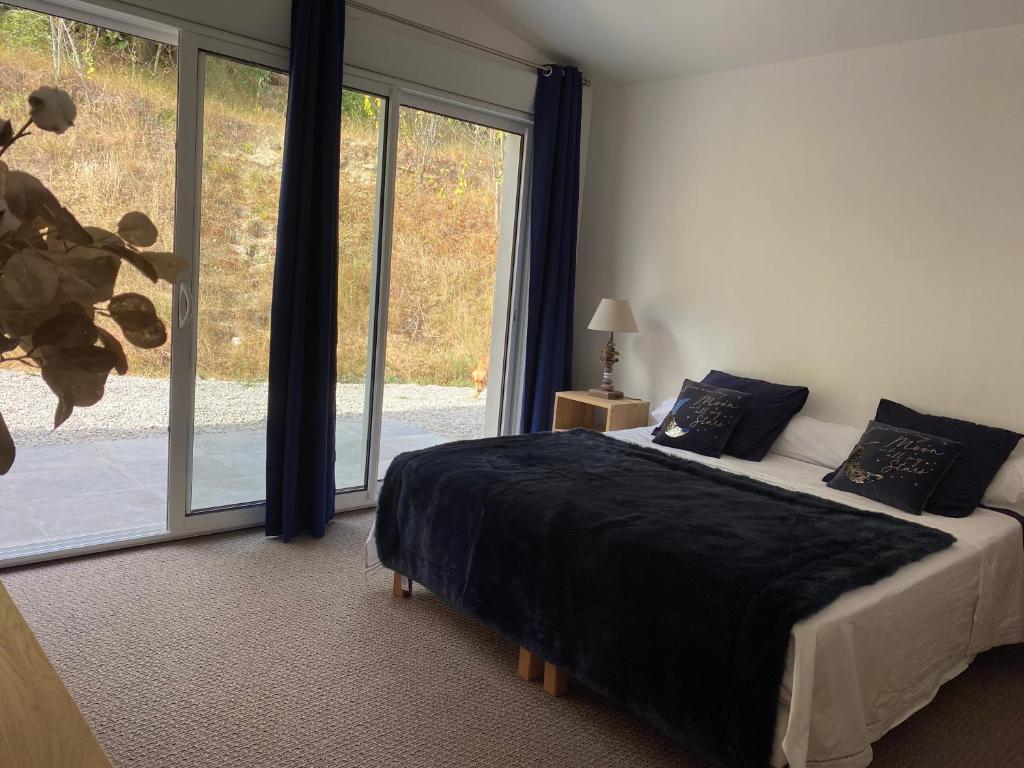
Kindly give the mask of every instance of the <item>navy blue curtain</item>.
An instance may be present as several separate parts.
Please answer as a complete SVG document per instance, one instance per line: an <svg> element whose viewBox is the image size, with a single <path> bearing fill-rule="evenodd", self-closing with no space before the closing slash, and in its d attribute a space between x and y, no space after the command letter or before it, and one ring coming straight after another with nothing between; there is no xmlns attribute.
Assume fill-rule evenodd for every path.
<svg viewBox="0 0 1024 768"><path fill-rule="evenodd" d="M554 393L571 387L571 371L573 348L573 323L579 194L582 91L582 75L575 67L552 66L550 74L539 70L534 112L534 144L532 178L528 307L522 426L523 433L551 429Z"/></svg>
<svg viewBox="0 0 1024 768"><path fill-rule="evenodd" d="M267 489L266 534L287 540L304 532L320 538L334 512L335 412L337 316L337 248L339 164L345 0L293 0L291 14L290 76L271 318L267 443Z"/></svg>

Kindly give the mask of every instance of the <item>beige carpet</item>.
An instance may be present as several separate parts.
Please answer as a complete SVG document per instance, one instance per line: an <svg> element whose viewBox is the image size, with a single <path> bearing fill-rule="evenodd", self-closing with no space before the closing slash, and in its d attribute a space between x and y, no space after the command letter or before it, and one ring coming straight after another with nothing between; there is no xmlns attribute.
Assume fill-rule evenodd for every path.
<svg viewBox="0 0 1024 768"><path fill-rule="evenodd" d="M386 574L362 577L362 546L371 518L365 513L336 519L325 540L281 544L253 531L198 539L0 573L114 763L118 767L257 768L543 766L673 766L703 768L706 764L635 718L578 685L563 699L553 699L515 676L516 647L446 607L440 600L418 588L412 601L394 601ZM876 768L1000 767L1024 766L1024 646L991 651L943 690L935 702L876 745Z"/></svg>

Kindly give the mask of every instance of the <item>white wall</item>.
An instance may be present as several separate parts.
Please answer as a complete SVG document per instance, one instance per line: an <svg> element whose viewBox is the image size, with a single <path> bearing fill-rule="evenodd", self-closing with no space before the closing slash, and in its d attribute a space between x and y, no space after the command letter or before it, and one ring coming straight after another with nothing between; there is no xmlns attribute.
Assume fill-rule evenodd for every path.
<svg viewBox="0 0 1024 768"><path fill-rule="evenodd" d="M675 394L684 376L701 377L712 367L811 387L806 414L861 425L871 416L880 395L933 411L1024 430L1024 27L1009 27L597 92L578 267L576 382L581 388L598 382L601 335L584 329L601 295L631 300L641 333L621 338L616 383L629 394L656 400Z"/></svg>

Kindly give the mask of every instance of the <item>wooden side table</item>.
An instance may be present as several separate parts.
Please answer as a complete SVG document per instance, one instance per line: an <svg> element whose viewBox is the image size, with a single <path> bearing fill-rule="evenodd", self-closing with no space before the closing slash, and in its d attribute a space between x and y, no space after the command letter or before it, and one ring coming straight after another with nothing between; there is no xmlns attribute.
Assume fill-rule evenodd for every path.
<svg viewBox="0 0 1024 768"><path fill-rule="evenodd" d="M648 426L650 402L624 397L620 399L608 399L591 395L584 391L556 392L552 431L562 431L575 428L583 428L603 432Z"/></svg>
<svg viewBox="0 0 1024 768"><path fill-rule="evenodd" d="M6 768L112 768L84 718L45 655L40 645L3 586L0 584L0 707L0 763Z"/></svg>

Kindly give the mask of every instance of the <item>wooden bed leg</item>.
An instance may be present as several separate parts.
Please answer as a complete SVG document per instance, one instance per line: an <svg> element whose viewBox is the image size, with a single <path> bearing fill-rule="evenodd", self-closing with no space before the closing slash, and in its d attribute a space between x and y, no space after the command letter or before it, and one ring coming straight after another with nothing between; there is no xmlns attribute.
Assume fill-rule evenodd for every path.
<svg viewBox="0 0 1024 768"><path fill-rule="evenodd" d="M568 674L551 663L544 661L544 677L543 686L545 692L553 696L561 696L568 690Z"/></svg>
<svg viewBox="0 0 1024 768"><path fill-rule="evenodd" d="M402 574L395 572L393 583L393 596L401 598L410 598L412 595L412 581Z"/></svg>
<svg viewBox="0 0 1024 768"><path fill-rule="evenodd" d="M544 667L544 663L541 658L521 645L519 650L518 671L518 675L522 678L529 681L535 680L543 675Z"/></svg>

